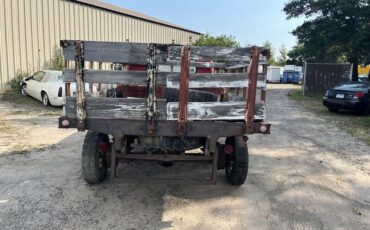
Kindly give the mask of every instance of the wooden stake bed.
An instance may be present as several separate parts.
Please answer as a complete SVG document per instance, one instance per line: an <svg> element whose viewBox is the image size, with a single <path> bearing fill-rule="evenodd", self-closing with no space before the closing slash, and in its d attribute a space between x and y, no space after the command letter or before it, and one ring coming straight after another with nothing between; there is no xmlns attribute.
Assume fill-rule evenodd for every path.
<svg viewBox="0 0 370 230"><path fill-rule="evenodd" d="M89 130L112 135L115 141L112 148L113 168L116 164L116 159L128 159L173 161L180 160L198 160L197 156L173 155L167 158L163 155L129 155L124 148L123 139L129 137L145 137L154 143L164 137L183 139L193 137L203 138L206 142L204 157L205 162L211 160L216 164L217 139L221 137L243 136L247 134L259 133L266 134L270 133L270 125L265 123L266 115L265 103L266 95L266 74L269 51L258 47L233 48L185 46L157 44L103 42L63 40L61 44L66 62L74 61L75 69L65 69L63 73L66 99L64 110L66 114L59 119L59 128L76 128L80 131ZM89 62L91 67L93 62L99 62L99 67L104 63L119 64L124 67L120 70L85 69L85 62ZM135 65L147 71L131 71ZM101 89L104 84L110 88L107 93ZM92 92L93 85L97 85L98 92ZM205 68L209 73L197 73Z"/></svg>

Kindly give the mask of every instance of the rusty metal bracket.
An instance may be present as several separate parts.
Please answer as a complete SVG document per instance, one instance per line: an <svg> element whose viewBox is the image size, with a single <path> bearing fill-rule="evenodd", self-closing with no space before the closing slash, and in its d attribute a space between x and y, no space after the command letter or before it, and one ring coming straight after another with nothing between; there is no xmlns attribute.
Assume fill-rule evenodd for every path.
<svg viewBox="0 0 370 230"><path fill-rule="evenodd" d="M147 71L148 75L147 82L147 89L148 93L147 104L147 130L148 134L153 135L155 132L155 127L156 105L156 80L157 74L156 53L156 45L154 44L149 44L148 51Z"/></svg>
<svg viewBox="0 0 370 230"><path fill-rule="evenodd" d="M182 49L181 71L180 87L179 94L179 104L178 125L178 135L184 135L186 134L187 112L188 96L189 82L189 76L190 58L190 54L191 50L190 46L184 46Z"/></svg>
<svg viewBox="0 0 370 230"><path fill-rule="evenodd" d="M246 133L249 134L253 134L254 132L254 118L255 102L256 98L257 80L258 75L259 59L259 48L257 47L252 47L251 52L251 64L249 70L249 75L248 88L246 106L246 112L245 116L246 126Z"/></svg>
<svg viewBox="0 0 370 230"><path fill-rule="evenodd" d="M86 123L86 114L85 105L86 101L85 94L84 71L84 43L81 41L76 41L75 44L75 67L76 73L75 71L76 79L76 107L77 127L78 131L85 131Z"/></svg>

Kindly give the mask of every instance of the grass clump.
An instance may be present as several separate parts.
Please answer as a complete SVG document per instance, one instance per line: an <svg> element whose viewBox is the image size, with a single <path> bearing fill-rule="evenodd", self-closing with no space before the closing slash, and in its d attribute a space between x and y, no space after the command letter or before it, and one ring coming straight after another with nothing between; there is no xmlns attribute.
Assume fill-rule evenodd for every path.
<svg viewBox="0 0 370 230"><path fill-rule="evenodd" d="M335 113L329 112L327 108L323 105L321 96L303 96L302 89L293 90L288 93L288 97L293 100L297 102L302 106L307 109L313 112L327 121L338 126L340 128L348 133L370 145L370 116L360 116L350 111L340 111Z"/></svg>

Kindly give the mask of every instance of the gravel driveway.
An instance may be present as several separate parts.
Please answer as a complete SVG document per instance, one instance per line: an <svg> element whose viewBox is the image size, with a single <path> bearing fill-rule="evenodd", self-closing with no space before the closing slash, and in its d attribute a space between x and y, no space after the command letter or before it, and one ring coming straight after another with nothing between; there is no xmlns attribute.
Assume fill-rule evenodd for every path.
<svg viewBox="0 0 370 230"><path fill-rule="evenodd" d="M164 168L156 164L143 163L120 166L118 170L119 177L111 183L107 181L100 185L90 186L81 179L80 158L84 133L56 129L57 124L56 115L38 116L19 114L10 103L0 102L0 115L4 123L30 131L7 135L7 128L1 129L0 143L10 143L20 137L28 142L35 138L42 147L32 146L22 154L8 155L12 149L3 145L0 149L0 229L204 229L370 229L370 147L343 132L327 121L317 117L311 112L302 110L295 102L289 100L285 95L295 86L283 85L271 85L268 96L268 119L272 124L272 135L266 136L255 135L250 138L250 169L246 185L239 187L231 187L225 181L223 171L219 171L218 184L214 186L202 184L185 178L202 178L209 176L210 166L195 164L178 164L170 168ZM185 179L174 181L174 175Z"/></svg>

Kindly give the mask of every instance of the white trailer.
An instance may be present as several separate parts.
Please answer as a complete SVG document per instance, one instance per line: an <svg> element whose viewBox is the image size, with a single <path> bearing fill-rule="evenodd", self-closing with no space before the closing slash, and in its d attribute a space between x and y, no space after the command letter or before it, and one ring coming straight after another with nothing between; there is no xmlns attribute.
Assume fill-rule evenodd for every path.
<svg viewBox="0 0 370 230"><path fill-rule="evenodd" d="M267 73L267 82L272 83L278 83L280 82L281 74L281 67L271 66L269 68L268 66Z"/></svg>

